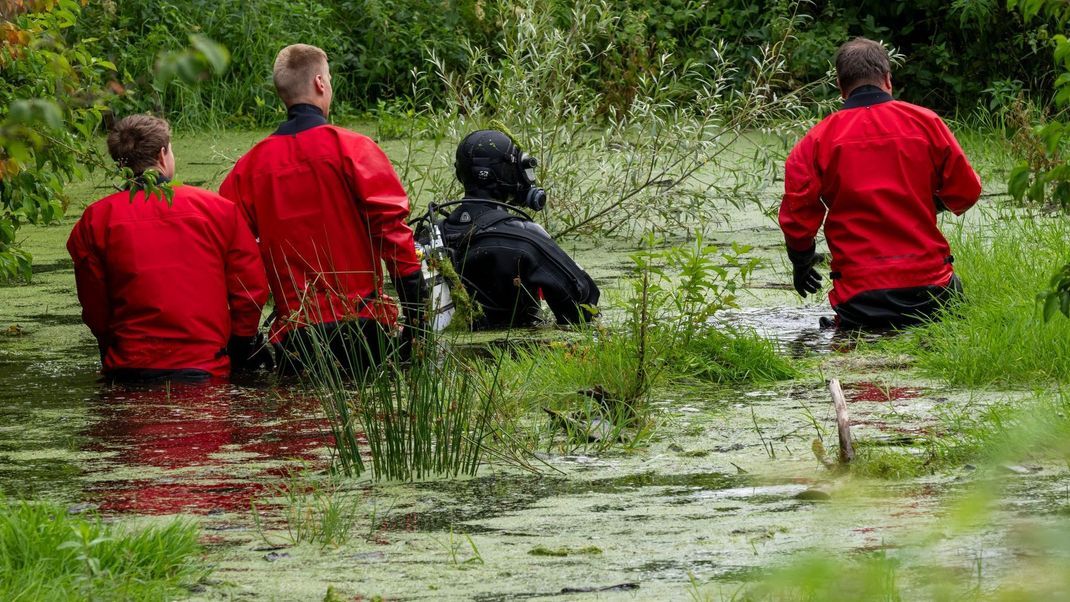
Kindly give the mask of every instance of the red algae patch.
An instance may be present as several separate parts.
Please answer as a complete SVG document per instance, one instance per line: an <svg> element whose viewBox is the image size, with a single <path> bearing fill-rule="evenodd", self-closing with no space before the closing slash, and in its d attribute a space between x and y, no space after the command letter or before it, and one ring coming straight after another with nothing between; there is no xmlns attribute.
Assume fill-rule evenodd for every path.
<svg viewBox="0 0 1070 602"><path fill-rule="evenodd" d="M849 393L847 401L852 402L884 402L918 398L923 393L919 389L903 387L883 387L871 382L850 383L844 387Z"/></svg>

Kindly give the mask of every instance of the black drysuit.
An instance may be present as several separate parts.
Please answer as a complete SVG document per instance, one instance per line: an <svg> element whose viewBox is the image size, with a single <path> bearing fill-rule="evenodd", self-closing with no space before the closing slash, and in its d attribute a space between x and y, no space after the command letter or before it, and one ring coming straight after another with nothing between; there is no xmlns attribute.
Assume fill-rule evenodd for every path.
<svg viewBox="0 0 1070 602"><path fill-rule="evenodd" d="M545 299L559 324L574 324L590 319L600 294L598 287L587 273L553 241L542 227L526 218L510 212L495 204L467 199L439 224L445 245L450 249L455 268L469 294L482 307L483 317L472 327L483 328L530 325L537 322L541 299Z"/></svg>

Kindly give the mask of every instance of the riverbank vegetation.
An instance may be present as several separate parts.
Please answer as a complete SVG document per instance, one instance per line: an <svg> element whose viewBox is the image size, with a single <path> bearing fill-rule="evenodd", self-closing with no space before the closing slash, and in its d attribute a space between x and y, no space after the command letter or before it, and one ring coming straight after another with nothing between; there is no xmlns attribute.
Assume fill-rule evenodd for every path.
<svg viewBox="0 0 1070 602"><path fill-rule="evenodd" d="M89 4L75 32L96 39L94 53L117 64L117 81L130 92L122 101L122 111L162 110L181 127L270 125L282 114L270 88L268 70L280 45L298 40L323 47L334 60L340 113L389 112L412 100L413 70L422 71L432 55L450 72L466 69L473 54L485 54L492 64L509 55L517 22L534 17L535 32L552 39L557 30L582 34L586 47L582 65L569 86L584 96L597 97L604 116L625 110L642 94L645 79L668 66L671 70L714 69L722 61L741 67L763 57L763 48L790 37L784 49L786 76L777 93L824 79L828 59L840 42L853 34L889 40L908 60L897 70L896 79L907 99L946 111L972 111L975 106L1002 108L1021 94L1042 96L1056 77L1046 46L1059 29L1057 15L1027 16L1003 2L892 2L871 6L842 1L818 3L771 0L744 2L739 0L646 2L634 0L508 2L499 0L331 0L326 2L267 0L217 2L207 11L197 0L154 0L142 2L103 2ZM218 86L197 90L181 85L161 90L150 76L159 52L184 49L193 31L220 42L234 53L234 64ZM445 106L454 92L446 80L431 79L422 95L435 107ZM686 82L674 91L681 107L703 90ZM748 72L741 70L731 75L730 85L747 85ZM836 93L827 82L814 93L829 99ZM501 99L524 90L502 90ZM497 106L498 96L487 96L484 101ZM510 104L503 102L500 113L507 117Z"/></svg>
<svg viewBox="0 0 1070 602"><path fill-rule="evenodd" d="M1062 319L1043 320L1044 305L1036 299L1065 258L1065 242L1070 232L1063 217L1008 212L991 220L984 230L974 230L964 226L952 229L948 234L954 253L956 271L964 282L964 298L950 305L941 319L912 330L886 345L887 350L909 353L917 358L918 367L928 374L960 386L979 387L1036 387L1051 383L1065 383L1070 377L1070 321Z"/></svg>
<svg viewBox="0 0 1070 602"><path fill-rule="evenodd" d="M11 601L30 600L166 600L187 594L209 572L203 562L198 530L192 523L181 521L134 530L107 525L98 517L72 515L61 505L43 502L15 502L0 498L0 598Z"/></svg>

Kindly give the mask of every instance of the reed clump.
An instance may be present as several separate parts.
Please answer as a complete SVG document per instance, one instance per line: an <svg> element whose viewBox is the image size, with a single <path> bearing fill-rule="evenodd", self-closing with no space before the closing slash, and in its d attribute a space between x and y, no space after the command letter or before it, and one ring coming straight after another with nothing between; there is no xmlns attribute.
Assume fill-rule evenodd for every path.
<svg viewBox="0 0 1070 602"><path fill-rule="evenodd" d="M405 359L398 345L403 342L385 336L379 343L382 348L391 349L381 363L358 374L349 373L347 366L361 363L354 359L367 353L367 340L357 338L347 339L345 353L352 361L343 361L328 351L332 342L318 329L310 327L304 377L315 388L330 424L335 443L336 462L347 475L360 475L367 469L366 454L374 478L404 481L475 474L482 461L495 401L495 387L482 387L474 369L444 345L434 332L412 340L411 357Z"/></svg>
<svg viewBox="0 0 1070 602"><path fill-rule="evenodd" d="M335 475L317 476L307 466L290 471L283 482L269 485L265 496L251 503L252 518L258 532L263 540L270 545L275 544L272 520L273 514L272 510L277 508L284 533L282 537L289 544L315 544L323 548L340 546L346 544L369 515L361 497L343 490L341 481Z"/></svg>

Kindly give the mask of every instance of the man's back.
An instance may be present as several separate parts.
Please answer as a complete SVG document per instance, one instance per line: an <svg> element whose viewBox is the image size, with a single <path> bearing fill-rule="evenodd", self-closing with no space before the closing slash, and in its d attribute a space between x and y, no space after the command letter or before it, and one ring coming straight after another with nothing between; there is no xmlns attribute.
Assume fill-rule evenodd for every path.
<svg viewBox="0 0 1070 602"><path fill-rule="evenodd" d="M780 219L790 247L800 248L812 243L812 235L820 225L827 205L827 218L824 222L826 238L832 254L831 268L836 285L830 298L834 306L865 290L890 289L947 284L952 274L950 249L935 220L939 201L958 214L974 203L980 185L953 136L937 115L926 109L891 99L890 95L865 90L849 99L846 105L814 127L792 152L786 164L785 197Z"/></svg>
<svg viewBox="0 0 1070 602"><path fill-rule="evenodd" d="M262 265L255 253L255 243L233 204L213 193L188 186L176 186L171 204L158 195L148 198L140 191L131 199L129 192L115 193L89 206L73 230L67 245L74 262L85 322L102 342L104 372L125 369L176 370L193 369L224 377L230 365L224 351L232 333L254 334L266 293ZM240 323L231 323L233 314Z"/></svg>
<svg viewBox="0 0 1070 602"><path fill-rule="evenodd" d="M220 189L222 195L239 203L252 230L260 238L260 247L280 318L272 329L275 335L305 324L331 322L351 317L378 317L370 303L379 293L382 282L380 260L385 258L394 275L405 275L420 269L412 244L411 232L403 222L408 213L408 199L387 157L370 138L336 127L324 124L287 133L285 128L259 143L239 161Z"/></svg>
<svg viewBox="0 0 1070 602"><path fill-rule="evenodd" d="M475 326L493 328L514 325L531 325L537 321L542 299L546 300L559 324L575 324L592 319L591 309L597 305L601 293L592 278L537 224L492 204L471 200L463 203L440 223L446 244L453 250L455 266L465 285L483 310L483 319Z"/></svg>

